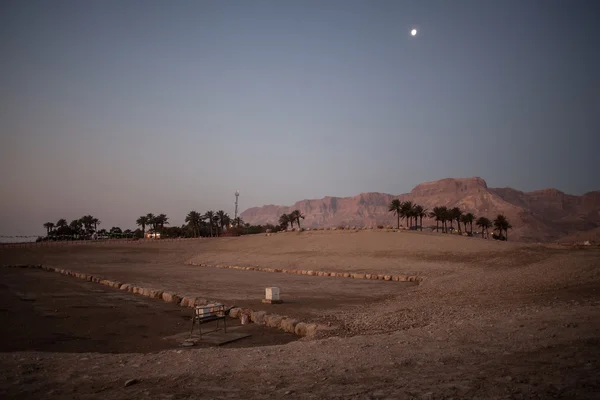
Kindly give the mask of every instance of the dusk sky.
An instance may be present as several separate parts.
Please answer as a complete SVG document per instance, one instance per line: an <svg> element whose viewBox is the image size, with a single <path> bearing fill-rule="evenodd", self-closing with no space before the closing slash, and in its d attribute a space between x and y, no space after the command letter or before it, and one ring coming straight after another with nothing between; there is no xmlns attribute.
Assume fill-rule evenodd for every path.
<svg viewBox="0 0 600 400"><path fill-rule="evenodd" d="M0 8L0 236L44 233L43 222L91 214L101 219L103 229L117 226L134 229L136 217L150 212L168 214L172 225L180 225L189 210L223 209L233 217L234 190L240 189L240 210L265 204L291 204L300 199L355 195L361 192L405 193L421 182L451 177L483 176L490 187L511 187L526 191L552 187L574 194L600 189L600 1L454 0L426 1L226 1L1 1ZM412 38L409 31L416 26L418 34Z"/></svg>

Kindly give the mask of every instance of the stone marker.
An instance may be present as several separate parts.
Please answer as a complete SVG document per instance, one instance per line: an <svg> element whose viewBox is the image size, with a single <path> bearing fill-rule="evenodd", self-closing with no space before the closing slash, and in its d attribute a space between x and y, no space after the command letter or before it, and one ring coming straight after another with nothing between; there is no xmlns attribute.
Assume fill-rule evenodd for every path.
<svg viewBox="0 0 600 400"><path fill-rule="evenodd" d="M280 298L280 291L279 287L267 287L265 290L265 299L262 300L263 303L272 304L279 304L283 302Z"/></svg>

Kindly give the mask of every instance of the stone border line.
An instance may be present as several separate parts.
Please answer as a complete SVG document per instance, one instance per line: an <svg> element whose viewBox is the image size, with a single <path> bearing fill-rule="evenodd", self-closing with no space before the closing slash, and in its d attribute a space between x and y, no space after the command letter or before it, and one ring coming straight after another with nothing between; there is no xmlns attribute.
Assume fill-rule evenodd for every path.
<svg viewBox="0 0 600 400"><path fill-rule="evenodd" d="M331 272L307 270L302 270L275 268L269 268L254 266L246 266L213 265L188 261L183 264L187 265L205 267L224 269L231 269L277 273L281 273L312 276L329 277L336 277L357 279L378 280L404 282L422 282L426 278L423 276L417 276L380 274L360 273L338 272Z"/></svg>
<svg viewBox="0 0 600 400"><path fill-rule="evenodd" d="M173 292L150 288L144 288L128 283L122 283L118 281L105 279L101 277L73 271L66 269L50 267L42 265L27 265L4 265L5 268L18 268L39 269L50 272L54 272L84 280L105 285L111 287L147 297L162 300L168 303L178 304L183 307L193 308L198 305L209 306L217 304L201 297L186 296L184 297ZM245 308L232 308L229 313L229 317L242 319L245 314L249 321L269 327L274 328L303 337L311 337L315 335L318 330L325 327L312 323L306 323L290 317L273 314L269 314L264 311L256 311Z"/></svg>

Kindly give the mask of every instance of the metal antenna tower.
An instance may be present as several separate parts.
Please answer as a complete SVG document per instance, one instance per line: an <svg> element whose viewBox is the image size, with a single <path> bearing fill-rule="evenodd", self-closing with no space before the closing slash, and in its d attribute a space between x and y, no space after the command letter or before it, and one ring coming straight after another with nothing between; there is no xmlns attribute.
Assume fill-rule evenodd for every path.
<svg viewBox="0 0 600 400"><path fill-rule="evenodd" d="M237 219L238 210L238 206L239 190L236 190L235 195L236 198L235 203L235 214L234 219Z"/></svg>

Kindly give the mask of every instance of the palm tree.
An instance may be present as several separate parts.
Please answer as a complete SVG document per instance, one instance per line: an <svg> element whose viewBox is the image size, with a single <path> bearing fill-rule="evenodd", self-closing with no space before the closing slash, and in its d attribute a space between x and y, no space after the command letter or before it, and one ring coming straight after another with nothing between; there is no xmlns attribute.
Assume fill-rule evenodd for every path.
<svg viewBox="0 0 600 400"><path fill-rule="evenodd" d="M56 224L56 228L63 228L68 226L67 222L66 220L61 218L61 219L58 220Z"/></svg>
<svg viewBox="0 0 600 400"><path fill-rule="evenodd" d="M450 210L450 218L454 219L457 222L459 234L461 231L461 226L460 224L463 213L458 207L455 207Z"/></svg>
<svg viewBox="0 0 600 400"><path fill-rule="evenodd" d="M156 233L158 224L156 218L156 216L152 213L148 213L146 216L147 220L148 218L148 222L147 224L152 226L154 233Z"/></svg>
<svg viewBox="0 0 600 400"><path fill-rule="evenodd" d="M82 217L81 216L80 220L84 228L86 233L91 233L93 230L92 226L93 228L95 218L90 215L86 215Z"/></svg>
<svg viewBox="0 0 600 400"><path fill-rule="evenodd" d="M167 224L168 226L169 222L168 223L169 218L164 214L160 214L154 218L157 220L158 225L160 225L160 231L162 234L164 227L164 225Z"/></svg>
<svg viewBox="0 0 600 400"><path fill-rule="evenodd" d="M465 227L465 232L467 231L467 227L468 221L467 216L466 214L462 214L460 218L460 222L462 222L464 227Z"/></svg>
<svg viewBox="0 0 600 400"><path fill-rule="evenodd" d="M202 216L202 220L208 220L208 222L210 229L210 235L212 238L213 234L213 220L215 216L215 215L214 211L210 210L209 210Z"/></svg>
<svg viewBox="0 0 600 400"><path fill-rule="evenodd" d="M446 233L448 233L448 230L447 221L450 221L452 230L452 221L450 211L446 206L443 206L442 209L442 220L444 227L445 234Z"/></svg>
<svg viewBox="0 0 600 400"><path fill-rule="evenodd" d="M415 205L413 209L413 213L415 218L415 225L421 226L420 227L421 232L422 230L422 219L428 215L428 210L423 208L423 206L419 205ZM417 217L420 221L420 224L418 223L417 222Z"/></svg>
<svg viewBox="0 0 600 400"><path fill-rule="evenodd" d="M47 222L43 224L44 228L48 229L47 230L47 236L49 236L51 231L54 227L55 226L54 223L50 222Z"/></svg>
<svg viewBox="0 0 600 400"><path fill-rule="evenodd" d="M487 232L489 227L493 226L492 225L491 221L487 218L485 217L481 217L477 219L476 224L476 225L482 229L482 239L484 236L484 232Z"/></svg>
<svg viewBox="0 0 600 400"><path fill-rule="evenodd" d="M294 228L295 216L294 217L293 213L289 213L291 214L287 214L289 224L290 224L292 229Z"/></svg>
<svg viewBox="0 0 600 400"><path fill-rule="evenodd" d="M94 227L94 231L97 232L97 226L101 224L101 221L97 218L94 217L91 222L93 223Z"/></svg>
<svg viewBox="0 0 600 400"><path fill-rule="evenodd" d="M390 203L388 211L394 213L397 217L397 227L399 230L400 218L401 218L402 204L399 199L395 199Z"/></svg>
<svg viewBox="0 0 600 400"><path fill-rule="evenodd" d="M218 218L218 223L220 224L221 230L222 231L224 231L225 226L227 226L228 225L230 221L230 217L222 210L219 210L216 214L216 215Z"/></svg>
<svg viewBox="0 0 600 400"><path fill-rule="evenodd" d="M80 219L75 219L74 221L73 219L69 225L69 227L72 231L74 235L79 235L82 233L83 225L83 224Z"/></svg>
<svg viewBox="0 0 600 400"><path fill-rule="evenodd" d="M237 217L232 221L234 226L239 227L244 225L244 222L242 218L241 217Z"/></svg>
<svg viewBox="0 0 600 400"><path fill-rule="evenodd" d="M470 213L465 214L461 219L465 227L465 232L467 229L467 224L468 224L470 228L469 233L473 234L472 233L473 229L473 223L475 219L475 218L474 214Z"/></svg>
<svg viewBox="0 0 600 400"><path fill-rule="evenodd" d="M300 219L304 219L305 217L299 210L295 210L290 214L290 218L296 222L298 226L298 228L301 228L300 223Z"/></svg>
<svg viewBox="0 0 600 400"><path fill-rule="evenodd" d="M406 219L407 223L407 227L409 227L409 223L413 213L413 204L411 201L407 201L402 203L401 208L401 216Z"/></svg>
<svg viewBox="0 0 600 400"><path fill-rule="evenodd" d="M443 220L444 215L443 214L442 207L434 207L432 211L430 212L429 213L429 217L435 219L436 223L436 232L439 232L439 222Z"/></svg>
<svg viewBox="0 0 600 400"><path fill-rule="evenodd" d="M287 230L290 220L289 215L284 213L284 214L281 215L279 219L279 224L282 230Z"/></svg>
<svg viewBox="0 0 600 400"><path fill-rule="evenodd" d="M219 237L219 217L216 215L215 214L212 221L215 227L216 238L217 237Z"/></svg>
<svg viewBox="0 0 600 400"><path fill-rule="evenodd" d="M148 218L148 216L141 216L136 220L136 224L142 228L142 236L145 237L145 227L150 224L150 222Z"/></svg>
<svg viewBox="0 0 600 400"><path fill-rule="evenodd" d="M501 237L502 237L502 232L505 231L506 233L505 239L508 240L508 229L512 228L512 226L503 214L499 214L494 221L493 225L494 225L495 230L498 230Z"/></svg>
<svg viewBox="0 0 600 400"><path fill-rule="evenodd" d="M202 217L197 211L190 211L187 215L185 219L185 222L189 224L191 227L195 238L197 235Z"/></svg>

